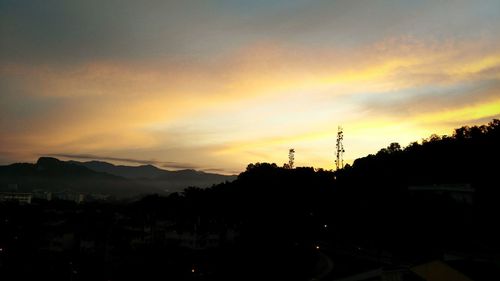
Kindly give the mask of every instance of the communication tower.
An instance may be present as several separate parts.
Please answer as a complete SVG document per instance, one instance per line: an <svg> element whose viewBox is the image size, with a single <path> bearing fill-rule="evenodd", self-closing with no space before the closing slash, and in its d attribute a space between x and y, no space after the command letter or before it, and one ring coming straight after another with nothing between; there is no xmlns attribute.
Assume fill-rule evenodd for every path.
<svg viewBox="0 0 500 281"><path fill-rule="evenodd" d="M338 130L336 144L336 161L335 159L336 169L338 170L343 168L344 166L344 164L343 155L345 151L343 145L343 128L340 126L338 126Z"/></svg>
<svg viewBox="0 0 500 281"><path fill-rule="evenodd" d="M294 161L295 157L294 159L295 150L292 148L290 149L289 150L289 155L288 153L289 159L289 169L293 169L294 167Z"/></svg>

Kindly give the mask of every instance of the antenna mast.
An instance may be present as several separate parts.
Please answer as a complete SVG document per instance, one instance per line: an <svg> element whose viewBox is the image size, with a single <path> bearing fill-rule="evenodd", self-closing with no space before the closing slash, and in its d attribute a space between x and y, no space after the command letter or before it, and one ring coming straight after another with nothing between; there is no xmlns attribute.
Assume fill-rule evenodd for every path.
<svg viewBox="0 0 500 281"><path fill-rule="evenodd" d="M338 130L336 144L336 158L335 162L336 166L336 170L342 169L344 166L344 164L343 155L345 151L343 145L343 128L340 126L338 126Z"/></svg>
<svg viewBox="0 0 500 281"><path fill-rule="evenodd" d="M295 150L292 148L290 149L289 150L289 155L288 153L289 159L289 169L293 169L294 167L294 161L295 157L294 159Z"/></svg>

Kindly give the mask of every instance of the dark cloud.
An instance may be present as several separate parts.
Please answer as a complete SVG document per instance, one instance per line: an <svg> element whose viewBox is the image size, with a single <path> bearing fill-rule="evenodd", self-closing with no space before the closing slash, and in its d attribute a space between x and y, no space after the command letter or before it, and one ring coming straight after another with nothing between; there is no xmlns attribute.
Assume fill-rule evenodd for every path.
<svg viewBox="0 0 500 281"><path fill-rule="evenodd" d="M202 171L210 173L228 174L231 175L237 175L242 172L241 171L231 170L230 171L223 169L214 168L211 168L207 169L202 169Z"/></svg>
<svg viewBox="0 0 500 281"><path fill-rule="evenodd" d="M65 1L61 0L28 0L22 1L0 0L0 61L64 63L83 60L102 60L167 59L178 56L200 58L261 41L278 41L300 46L320 46L365 44L387 37L412 36L439 36L446 34L474 35L479 30L488 32L499 27L500 2L491 0L477 1L404 1L396 3L392 1L242 1L212 1L106 0Z"/></svg>
<svg viewBox="0 0 500 281"><path fill-rule="evenodd" d="M201 169L200 167L190 164L174 162L163 161L149 160L129 158L115 157L105 156L101 156L89 154L67 154L63 153L61 154L48 154L48 156L84 160L91 160L114 161L125 162L129 163L145 165L153 165L162 167L166 168L181 169Z"/></svg>
<svg viewBox="0 0 500 281"><path fill-rule="evenodd" d="M77 1L59 1L55 0L39 1L8 1L0 0L0 57L2 61L18 61L34 63L39 62L62 63L104 59L109 60L117 59L126 60L163 57L183 53L185 47L191 44L198 34L202 34L200 27L203 21L213 22L216 17L200 3L196 4L182 1L99 1L95 0Z"/></svg>

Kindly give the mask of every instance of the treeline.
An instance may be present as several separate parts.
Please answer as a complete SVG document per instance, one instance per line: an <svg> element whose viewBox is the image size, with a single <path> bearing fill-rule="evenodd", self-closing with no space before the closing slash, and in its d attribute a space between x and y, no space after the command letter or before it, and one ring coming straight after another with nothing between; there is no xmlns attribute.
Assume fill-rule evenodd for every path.
<svg viewBox="0 0 500 281"><path fill-rule="evenodd" d="M360 181L368 180L372 182L394 185L454 183L470 183L476 185L484 185L494 179L495 172L498 168L498 159L500 148L500 120L495 119L487 125L456 128L452 136L442 136L434 135L422 140L421 144L414 142L403 148L397 143L392 143L386 148L381 149L376 155L370 155L355 160L352 167L348 166L338 173L339 180L343 180L351 185L356 184Z"/></svg>
<svg viewBox="0 0 500 281"><path fill-rule="evenodd" d="M322 241L332 244L350 244L387 251L402 259L424 259L450 251L488 251L499 248L499 233L494 223L500 210L498 178L500 149L500 120L494 119L488 125L457 128L451 136L433 135L419 143L415 142L403 148L395 142L375 154L355 160L354 164L336 172L304 167L288 169L267 163L250 164L247 168L235 181L217 185L207 189L189 188L181 194L174 194L167 198L157 198L158 204L151 204L152 197L143 199L150 208L168 208L174 216L180 215L189 220L218 221L239 226L245 245L252 245L249 250L256 251L299 243L304 245ZM470 187L471 204L454 200L452 192L412 192L409 188L417 186L436 187L449 185Z"/></svg>
<svg viewBox="0 0 500 281"><path fill-rule="evenodd" d="M423 257L433 252L440 253L444 251L469 251L486 252L499 250L499 233L494 223L500 210L499 162L500 156L500 120L494 119L486 125L457 128L451 136L441 136L433 135L419 143L415 142L403 148L398 143L393 143L376 154L357 159L353 164L336 173L335 189L337 194L334 199L339 209L344 211L345 219L339 218L350 237L390 249L403 255ZM471 187L472 204L463 204L454 200L449 192L410 192L408 188L421 186L438 188L447 185Z"/></svg>

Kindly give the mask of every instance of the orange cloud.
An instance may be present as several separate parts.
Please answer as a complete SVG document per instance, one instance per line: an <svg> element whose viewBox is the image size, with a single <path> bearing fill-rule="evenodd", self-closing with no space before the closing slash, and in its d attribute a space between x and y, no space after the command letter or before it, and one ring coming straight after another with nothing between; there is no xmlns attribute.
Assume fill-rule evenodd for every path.
<svg viewBox="0 0 500 281"><path fill-rule="evenodd" d="M422 114L412 111L406 116L364 108L366 96L374 96L382 100L391 95L401 95L402 100L408 99L409 91L422 88L432 91L443 84L460 86L464 83L474 86L483 80L499 80L500 53L487 42L471 43L449 42L429 44L405 39L398 41L384 41L375 45L351 50L341 49L325 49L311 50L287 48L279 44L258 44L214 61L172 61L163 63L95 62L73 66L41 65L5 65L0 68L0 74L12 84L19 94L11 97L21 106L24 101L51 99L58 100L58 106L28 111L24 117L1 123L1 146L23 157L29 154L66 152L96 154L103 151L110 155L128 150L156 151L162 148L182 148L184 155L171 153L157 156L165 160L175 154L175 161L209 163L215 161L225 168L234 170L256 160L282 162L289 146L300 147L298 154L299 164L332 167L333 162L331 158L337 125L345 125L349 159L377 150L392 141L408 142L425 136L436 130L440 132L452 129L436 125L451 121L464 123L498 114L500 110L500 100L482 97L472 105L444 104L442 108L422 109ZM3 107L6 118L17 109Z"/></svg>

